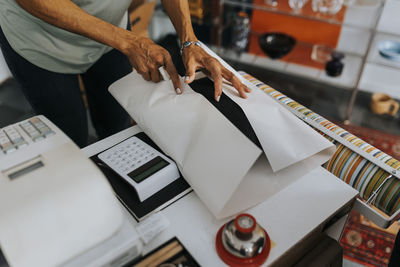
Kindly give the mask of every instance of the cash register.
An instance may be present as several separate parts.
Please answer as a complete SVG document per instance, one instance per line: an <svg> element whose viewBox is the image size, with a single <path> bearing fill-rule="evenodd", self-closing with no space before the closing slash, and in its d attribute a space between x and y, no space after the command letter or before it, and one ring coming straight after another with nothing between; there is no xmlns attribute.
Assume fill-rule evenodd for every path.
<svg viewBox="0 0 400 267"><path fill-rule="evenodd" d="M0 248L9 266L120 266L140 254L142 246L132 220L115 197L112 189L101 172L66 135L44 116L37 116L0 129Z"/></svg>

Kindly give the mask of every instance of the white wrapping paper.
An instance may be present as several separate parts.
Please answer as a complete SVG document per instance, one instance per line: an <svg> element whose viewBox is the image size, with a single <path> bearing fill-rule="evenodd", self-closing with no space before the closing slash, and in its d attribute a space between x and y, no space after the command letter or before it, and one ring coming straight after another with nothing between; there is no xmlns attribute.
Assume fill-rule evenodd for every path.
<svg viewBox="0 0 400 267"><path fill-rule="evenodd" d="M110 86L110 92L128 112L148 136L167 154L174 159L181 173L211 212L218 218L230 216L259 203L279 191L305 174L328 160L335 150L334 145L303 123L258 89L254 89L247 100L241 100L230 86L224 86L224 92L242 107L263 147L264 153L244 135L212 105L201 95L196 93L188 85L184 86L182 95L176 95L171 82L166 80L159 83L146 82L139 74L133 72Z"/></svg>
<svg viewBox="0 0 400 267"><path fill-rule="evenodd" d="M247 86L251 89L253 89L252 93L248 94L248 99L244 99L240 97L233 87L224 85L224 93L228 96L242 108L250 122L274 171L278 171L302 160L329 147L333 147L332 143L323 138L315 131L306 126L302 121L298 119L288 110L284 108L264 92L253 85L239 74L228 64L205 45L201 43L203 49L209 54L218 60L224 67L228 69ZM320 140L320 142L315 142L315 140Z"/></svg>

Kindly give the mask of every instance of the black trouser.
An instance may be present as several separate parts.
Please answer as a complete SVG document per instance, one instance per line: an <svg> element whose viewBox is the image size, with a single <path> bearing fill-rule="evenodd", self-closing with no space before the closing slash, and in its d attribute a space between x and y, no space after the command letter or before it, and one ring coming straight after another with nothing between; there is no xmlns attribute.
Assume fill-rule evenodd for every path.
<svg viewBox="0 0 400 267"><path fill-rule="evenodd" d="M83 147L87 145L88 137L88 123L84 104L79 86L77 74L64 74L48 71L37 66L29 62L14 51L9 44L0 27L0 45L8 66L15 79L18 81L22 88L24 94L36 113L44 115L54 123L72 139L78 146ZM113 50L102 56L88 71L81 75L85 88L91 117L98 136L101 139L128 127L130 120L129 116L108 91L108 87L115 81L126 75L132 71L131 65L127 57L117 50Z"/></svg>

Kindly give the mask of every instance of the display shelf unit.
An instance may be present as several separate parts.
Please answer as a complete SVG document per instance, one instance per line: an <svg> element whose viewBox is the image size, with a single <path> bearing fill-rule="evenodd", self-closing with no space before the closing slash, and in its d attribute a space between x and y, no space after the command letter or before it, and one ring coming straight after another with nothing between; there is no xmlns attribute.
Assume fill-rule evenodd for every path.
<svg viewBox="0 0 400 267"><path fill-rule="evenodd" d="M232 0L224 0L224 4L228 6L239 7L258 10L264 11L268 11L284 15L288 15L311 20L314 20L331 24L341 25L342 23L338 18L338 16L334 15L322 15L314 14L301 10L299 12L295 12L289 8L282 7L278 4L277 6L271 6L267 4L262 5L258 4L249 3Z"/></svg>
<svg viewBox="0 0 400 267"><path fill-rule="evenodd" d="M364 68L363 75L359 86L361 90L367 91L372 93L378 91L382 92L397 98L400 98L400 87L399 89L400 81L400 71L390 67L375 64L371 63L367 63Z"/></svg>
<svg viewBox="0 0 400 267"><path fill-rule="evenodd" d="M360 90L371 92L376 92L379 87L379 91L385 93L394 97L400 99L400 62L396 61L390 60L380 55L378 47L379 42L386 40L392 40L400 42L400 35L389 34L387 33L377 32L373 39L367 58L363 73L361 79L359 87Z"/></svg>
<svg viewBox="0 0 400 267"><path fill-rule="evenodd" d="M238 1L239 0L224 0L222 4L229 6L238 7L257 10L273 12L279 14L292 16L331 24L339 25L356 26L360 28L370 29L374 27L374 21L377 15L377 10L381 4L381 0L375 0L376 4L366 5L358 5L346 6L350 11L349 16L346 12L344 21L340 20L341 14L340 10L337 14L331 15L320 14L309 10L311 9L304 8L297 12L286 6L282 6L278 4L277 6L272 6L268 4L256 4ZM358 14L360 10L364 17L361 22L359 19L360 17ZM303 6L311 5L311 0L310 0ZM357 19L352 19L349 17L357 17ZM359 1L364 1L362 0L355 0L356 2Z"/></svg>
<svg viewBox="0 0 400 267"><path fill-rule="evenodd" d="M367 61L367 63L370 63L383 66L389 67L400 70L400 61L396 61L390 60L380 55L378 46L380 41L388 40L392 40L400 42L400 36L398 36L391 34L382 33L378 32L374 37L373 42L372 40L371 48L368 54Z"/></svg>
<svg viewBox="0 0 400 267"><path fill-rule="evenodd" d="M335 78L327 76L324 70L314 68L284 61L270 59L264 56L245 53L238 55L234 51L213 46L212 49L218 52L220 56L231 61L257 66L263 68L281 72L285 72L294 75L299 76L329 84L342 87L347 89L356 86L356 77L360 70L362 65L362 57L355 55L346 55L343 61L346 66L343 71L342 76Z"/></svg>
<svg viewBox="0 0 400 267"><path fill-rule="evenodd" d="M378 43L383 40L391 40L400 41L400 29L398 26L400 23L400 18L398 14L400 11L400 0L386 0L382 8L381 14L378 19L372 35L367 55L366 55L359 81L354 89L346 114L346 118L349 120L358 90L368 91L372 93L377 92L382 92L396 98L400 98L400 76L399 74L400 64L396 62L383 57L379 54Z"/></svg>
<svg viewBox="0 0 400 267"><path fill-rule="evenodd" d="M345 65L342 75L338 77L331 77L327 76L324 70L279 60L272 60L261 54L255 54L243 53L239 56L228 49L223 49L218 45L213 47L221 56L230 60L237 61L258 66L264 68L304 77L317 81L345 88L353 91L347 110L345 120L349 120L358 90L372 91L385 91L378 89L376 78L373 82L369 77L377 77L370 73L379 75L388 68L395 68L400 67L400 63L388 62L377 53L376 45L385 25L393 23L393 20L381 20L381 15L385 5L385 0L355 0L354 4L350 6L346 6L346 10L330 16L318 14L310 11L311 0L309 0L300 12L294 12L285 5L275 7L262 4L257 4L245 2L241 2L237 0L219 0L220 6L236 7L240 7L244 9L254 9L279 14L341 26L340 36L337 45L334 49L345 54L345 58L343 61ZM221 35L223 26L220 22L218 31ZM400 0L386 0L386 2L393 1L400 3ZM392 81L400 84L399 78ZM398 95L392 93L392 95L400 98L400 91ZM220 17L224 13L220 8ZM379 73L375 70L380 69ZM252 32L252 34L261 34Z"/></svg>
<svg viewBox="0 0 400 267"><path fill-rule="evenodd" d="M375 92L379 87L379 91L400 99L400 62L398 61L390 60L380 55L378 46L381 41L390 40L400 42L400 29L398 26L400 23L400 19L398 15L400 11L400 1L388 0L385 4L382 14L381 19L380 19L367 57L366 64L360 83L359 89L364 91Z"/></svg>

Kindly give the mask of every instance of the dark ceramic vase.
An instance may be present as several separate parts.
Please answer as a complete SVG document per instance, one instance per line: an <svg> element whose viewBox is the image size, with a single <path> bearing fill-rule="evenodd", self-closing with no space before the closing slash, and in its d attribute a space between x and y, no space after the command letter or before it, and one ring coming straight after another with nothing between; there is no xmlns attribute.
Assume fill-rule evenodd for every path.
<svg viewBox="0 0 400 267"><path fill-rule="evenodd" d="M341 75L342 71L343 71L344 65L341 61L344 57L344 54L339 52L333 52L331 55L331 60L326 63L325 69L328 76L336 77Z"/></svg>

